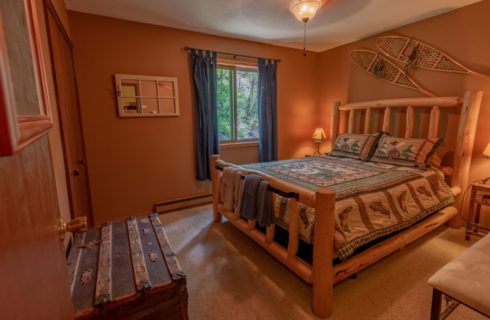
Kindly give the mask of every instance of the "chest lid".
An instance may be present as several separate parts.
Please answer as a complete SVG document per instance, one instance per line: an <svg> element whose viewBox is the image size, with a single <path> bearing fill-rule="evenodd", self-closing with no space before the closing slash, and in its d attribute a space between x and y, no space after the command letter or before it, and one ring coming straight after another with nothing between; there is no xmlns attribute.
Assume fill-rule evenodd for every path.
<svg viewBox="0 0 490 320"><path fill-rule="evenodd" d="M125 221L104 223L99 227L92 228L83 233L75 234L73 243L67 259L73 304L77 316L89 314L100 308L108 309L119 304L123 301L140 298L165 289L172 286L177 282L185 281L185 275L170 245L164 229L157 214L152 214L146 217L129 218Z"/></svg>

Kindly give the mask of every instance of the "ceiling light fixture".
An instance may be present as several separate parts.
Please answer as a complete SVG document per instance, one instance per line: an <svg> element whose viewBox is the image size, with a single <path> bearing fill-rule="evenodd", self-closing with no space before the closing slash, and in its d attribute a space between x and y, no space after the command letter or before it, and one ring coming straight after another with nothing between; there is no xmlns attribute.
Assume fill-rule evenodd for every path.
<svg viewBox="0 0 490 320"><path fill-rule="evenodd" d="M324 4L324 0L295 0L289 5L289 10L295 17L299 21L304 23L304 42L303 55L306 56L306 24L315 16L317 12Z"/></svg>

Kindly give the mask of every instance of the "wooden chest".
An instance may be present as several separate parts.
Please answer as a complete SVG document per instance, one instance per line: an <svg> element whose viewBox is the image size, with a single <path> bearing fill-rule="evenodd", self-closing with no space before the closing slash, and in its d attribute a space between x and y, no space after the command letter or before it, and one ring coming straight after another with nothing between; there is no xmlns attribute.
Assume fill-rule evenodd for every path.
<svg viewBox="0 0 490 320"><path fill-rule="evenodd" d="M164 229L157 214L153 214L147 217L130 218L122 222L108 222L97 228L92 228L83 233L76 234L67 261L69 270L71 290L76 319L187 319L187 299L186 278L170 245Z"/></svg>

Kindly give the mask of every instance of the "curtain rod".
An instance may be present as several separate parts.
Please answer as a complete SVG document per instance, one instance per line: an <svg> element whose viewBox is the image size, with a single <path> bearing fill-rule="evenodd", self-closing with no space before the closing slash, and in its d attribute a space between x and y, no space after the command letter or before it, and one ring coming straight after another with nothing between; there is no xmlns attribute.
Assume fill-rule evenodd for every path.
<svg viewBox="0 0 490 320"><path fill-rule="evenodd" d="M243 57L247 58L256 59L262 58L262 57L248 55L240 54L225 52L217 51L213 51L219 54L229 55L237 57ZM187 51L191 50L195 50L212 51L214 50L208 50L204 49L194 48L186 46L186 47L183 48ZM265 58L262 59L266 59L271 60L278 62L281 62L281 59Z"/></svg>

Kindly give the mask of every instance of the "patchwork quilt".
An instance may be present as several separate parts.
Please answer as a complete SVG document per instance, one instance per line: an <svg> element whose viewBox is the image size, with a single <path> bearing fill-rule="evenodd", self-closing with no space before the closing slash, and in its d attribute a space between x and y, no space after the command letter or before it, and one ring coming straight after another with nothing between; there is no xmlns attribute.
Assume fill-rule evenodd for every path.
<svg viewBox="0 0 490 320"><path fill-rule="evenodd" d="M376 239L406 228L435 212L453 203L454 197L442 174L435 169L406 167L328 156L322 156L245 165L243 167L261 172L279 179L305 187L313 191L326 187L336 191L336 219L334 240L337 256L342 260L349 258L358 248ZM300 203L300 238L307 243L312 244L315 219L315 209ZM288 230L289 218L288 199L276 195L274 206L277 225Z"/></svg>

